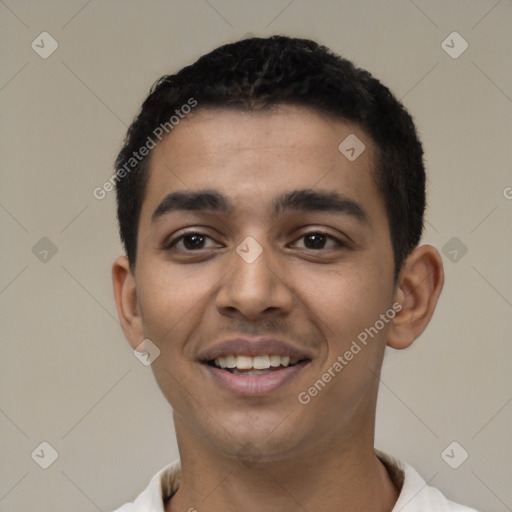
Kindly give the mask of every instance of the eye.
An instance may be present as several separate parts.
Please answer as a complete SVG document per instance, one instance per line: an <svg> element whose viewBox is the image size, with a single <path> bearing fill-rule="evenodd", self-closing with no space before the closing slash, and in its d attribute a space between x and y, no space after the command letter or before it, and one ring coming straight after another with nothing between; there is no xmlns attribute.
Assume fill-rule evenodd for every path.
<svg viewBox="0 0 512 512"><path fill-rule="evenodd" d="M316 250L326 249L334 247L342 247L346 245L341 241L334 237L325 233L319 232L311 232L301 236L298 240L304 240L303 246L298 248L303 248L307 249ZM326 245L329 243L330 241L330 245Z"/></svg>
<svg viewBox="0 0 512 512"><path fill-rule="evenodd" d="M192 232L180 236L169 242L165 244L165 249L168 250L175 248L179 250L188 251L188 252L215 247L219 246L212 238L204 234L196 232ZM213 242L209 246L207 241Z"/></svg>

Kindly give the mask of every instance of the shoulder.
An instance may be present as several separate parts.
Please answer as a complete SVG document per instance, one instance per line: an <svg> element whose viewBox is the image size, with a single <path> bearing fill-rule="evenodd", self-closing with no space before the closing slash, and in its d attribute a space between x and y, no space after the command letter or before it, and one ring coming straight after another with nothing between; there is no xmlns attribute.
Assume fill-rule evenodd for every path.
<svg viewBox="0 0 512 512"><path fill-rule="evenodd" d="M385 460L387 465L390 464L394 466L403 473L403 482L397 502L393 508L392 512L477 512L476 510L449 500L437 489L428 485L416 470L411 466L404 462L399 461L382 452L378 452L379 458Z"/></svg>
<svg viewBox="0 0 512 512"><path fill-rule="evenodd" d="M112 512L164 512L164 503L175 493L179 486L181 469L179 459L169 464L156 473L151 479L148 485L137 497L133 502L127 503Z"/></svg>

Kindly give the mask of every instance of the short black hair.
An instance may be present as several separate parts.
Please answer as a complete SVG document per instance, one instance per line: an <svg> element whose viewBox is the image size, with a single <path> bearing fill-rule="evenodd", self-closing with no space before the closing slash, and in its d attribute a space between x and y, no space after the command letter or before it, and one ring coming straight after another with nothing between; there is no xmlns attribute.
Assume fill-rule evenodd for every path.
<svg viewBox="0 0 512 512"><path fill-rule="evenodd" d="M365 70L355 67L353 63L312 40L275 35L267 38L251 38L220 46L175 74L163 76L153 85L138 114L129 128L122 148L115 162L116 174L117 209L121 238L132 269L135 270L138 226L148 175L150 152L143 158L138 154L141 148L153 147L155 136L161 139L162 126L168 134L173 127L170 119L191 111L190 104L195 107L194 112L205 107L222 107L246 110L263 110L281 104L289 104L308 107L317 111L358 125L374 141L376 157L374 173L377 185L384 198L388 219L394 256L396 278L406 258L419 242L422 234L425 205L425 174L422 146L412 119L402 104L387 88Z"/></svg>

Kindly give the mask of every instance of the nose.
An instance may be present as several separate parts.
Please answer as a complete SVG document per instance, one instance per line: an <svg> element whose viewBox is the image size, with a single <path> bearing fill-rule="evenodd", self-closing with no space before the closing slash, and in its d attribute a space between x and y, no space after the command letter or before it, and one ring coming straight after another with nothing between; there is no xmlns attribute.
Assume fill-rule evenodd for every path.
<svg viewBox="0 0 512 512"><path fill-rule="evenodd" d="M285 316L291 312L294 302L294 295L290 286L290 275L285 275L284 268L279 266L276 258L272 257L271 248L264 248L256 259L245 258L243 252L233 252L231 269L225 277L216 297L216 307L221 314L229 317L254 321L274 317Z"/></svg>

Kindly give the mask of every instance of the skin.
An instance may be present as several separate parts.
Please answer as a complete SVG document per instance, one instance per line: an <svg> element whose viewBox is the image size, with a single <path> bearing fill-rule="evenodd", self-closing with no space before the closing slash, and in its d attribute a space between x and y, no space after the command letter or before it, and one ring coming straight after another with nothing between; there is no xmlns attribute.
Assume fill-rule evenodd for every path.
<svg viewBox="0 0 512 512"><path fill-rule="evenodd" d="M162 352L151 366L159 386L172 407L182 467L181 487L168 504L166 511L249 511L390 511L399 495L373 449L375 413L380 370L386 345L399 349L406 348L422 333L432 315L444 282L441 255L431 246L420 246L411 253L396 282L393 278L394 260L384 202L373 178L373 143L359 127L296 106L280 106L270 111L252 113L223 109L202 109L187 117L153 151L139 225L136 268L133 273L124 255L113 264L113 282L119 316L126 336L133 348L149 338ZM279 337L306 351L311 359L291 381L265 396L238 397L218 385L198 359L199 352L235 335ZM278 195L300 189L337 193L359 204L367 216L367 223L347 213L290 210L281 215L272 214L272 202ZM349 348L353 340L395 304L399 303L403 309L305 406L297 400L298 394L308 390ZM172 211L152 221L152 214L167 194L178 191L189 192L208 189L222 193L233 203L231 214L209 211ZM337 148L350 133L365 143L366 150L352 163ZM235 250L248 235L254 238L264 250L253 263L246 263ZM182 242L170 249L162 249L165 242L183 235L183 230L207 235L200 251ZM327 237L312 249L310 233L323 233L341 240L344 246Z"/></svg>

